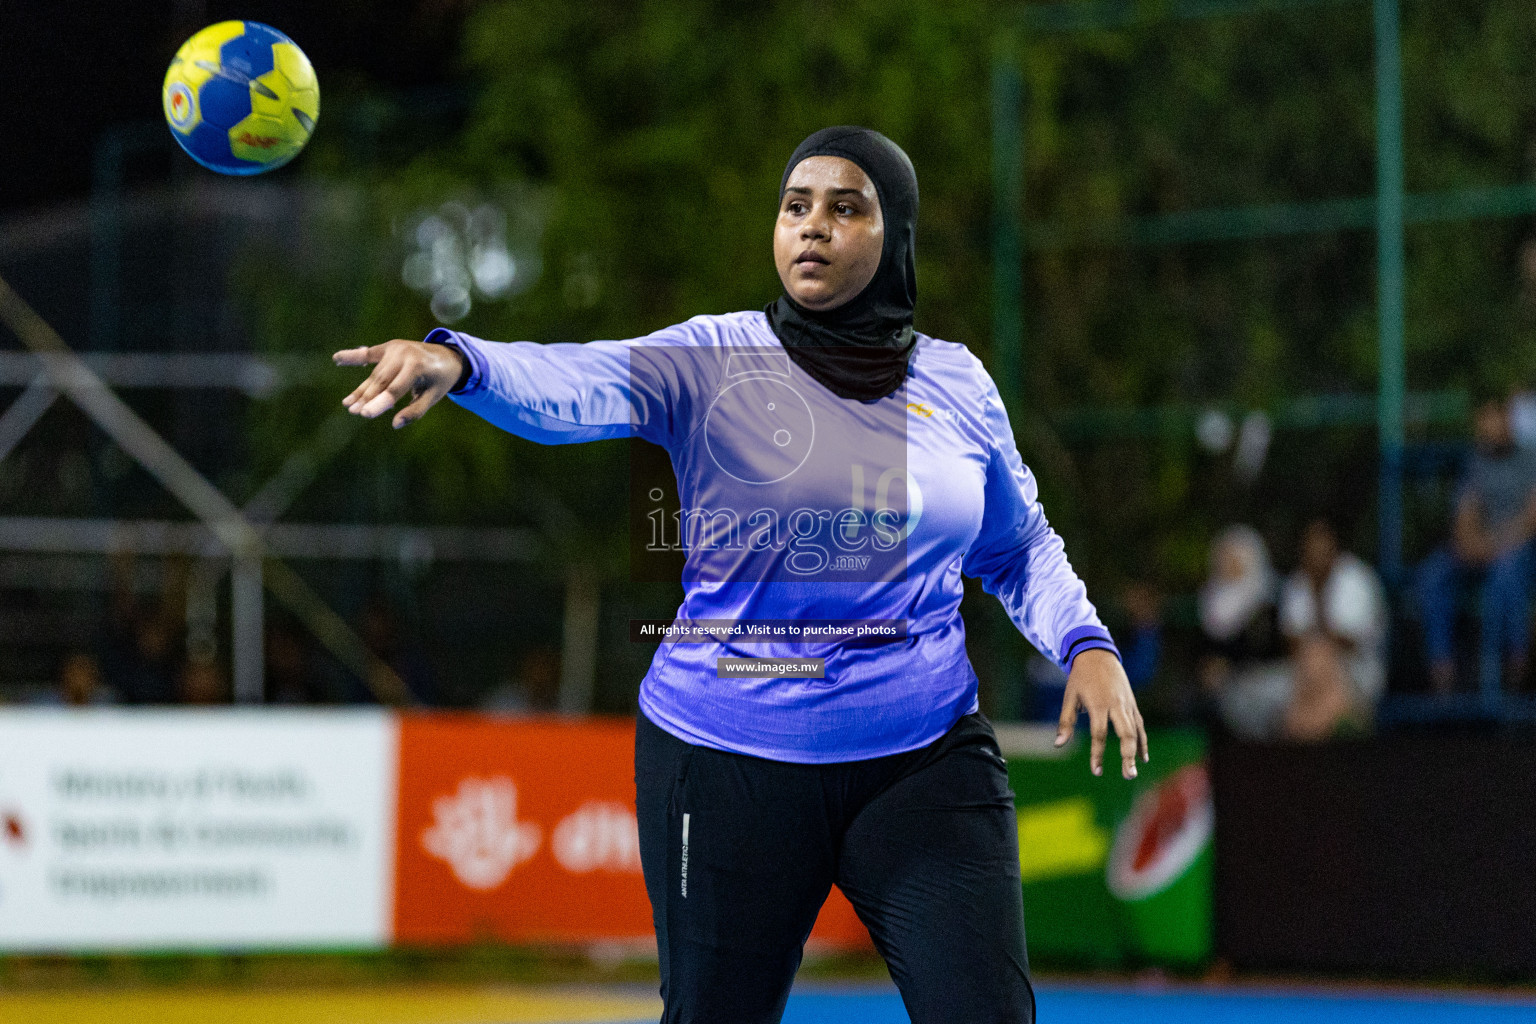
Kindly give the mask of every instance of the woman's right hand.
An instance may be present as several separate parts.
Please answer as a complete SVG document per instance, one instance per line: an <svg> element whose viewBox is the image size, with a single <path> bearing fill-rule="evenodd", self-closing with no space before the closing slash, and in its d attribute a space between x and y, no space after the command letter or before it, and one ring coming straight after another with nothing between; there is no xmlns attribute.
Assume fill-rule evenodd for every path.
<svg viewBox="0 0 1536 1024"><path fill-rule="evenodd" d="M333 360L337 366L375 366L368 378L343 400L344 407L353 414L374 418L390 410L409 393L415 400L393 417L392 426L398 429L418 419L454 388L464 368L464 358L455 348L444 345L397 339L381 345L343 350L334 353Z"/></svg>

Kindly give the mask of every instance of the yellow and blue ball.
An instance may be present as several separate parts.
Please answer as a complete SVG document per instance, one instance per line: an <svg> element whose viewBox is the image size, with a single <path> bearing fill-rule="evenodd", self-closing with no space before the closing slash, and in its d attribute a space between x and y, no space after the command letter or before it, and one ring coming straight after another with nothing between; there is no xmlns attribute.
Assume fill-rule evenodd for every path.
<svg viewBox="0 0 1536 1024"><path fill-rule="evenodd" d="M223 174L250 175L280 167L299 153L312 133L319 114L319 87L313 68L304 53L284 34L256 21L225 21L206 27L187 40L174 57L165 77L162 96L165 116L176 140L196 162Z"/></svg>

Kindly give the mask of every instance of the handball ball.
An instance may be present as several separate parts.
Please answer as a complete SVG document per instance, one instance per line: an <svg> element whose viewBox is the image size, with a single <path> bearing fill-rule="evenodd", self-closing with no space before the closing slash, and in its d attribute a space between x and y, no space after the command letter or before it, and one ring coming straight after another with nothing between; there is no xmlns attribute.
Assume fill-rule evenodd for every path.
<svg viewBox="0 0 1536 1024"><path fill-rule="evenodd" d="M313 68L304 53L288 37L264 24L246 21L225 21L206 27L187 40L173 58L164 81L162 97L165 116L177 142L198 163L219 173L250 176L280 167L298 154L310 137L319 114L319 87Z"/></svg>

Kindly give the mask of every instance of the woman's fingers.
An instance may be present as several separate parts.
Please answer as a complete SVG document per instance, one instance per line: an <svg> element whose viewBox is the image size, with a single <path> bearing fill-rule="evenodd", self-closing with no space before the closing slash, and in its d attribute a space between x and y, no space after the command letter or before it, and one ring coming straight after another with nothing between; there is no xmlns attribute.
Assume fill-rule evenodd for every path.
<svg viewBox="0 0 1536 1024"><path fill-rule="evenodd" d="M392 421L393 429L399 429L415 421L425 414L435 402L436 398L429 392L416 398L413 402L396 414Z"/></svg>
<svg viewBox="0 0 1536 1024"><path fill-rule="evenodd" d="M1122 763L1122 777L1128 780L1137 777L1136 758L1141 739L1140 731L1130 710L1123 703L1110 707L1109 716L1119 741L1120 758Z"/></svg>
<svg viewBox="0 0 1536 1024"><path fill-rule="evenodd" d="M375 418L393 408L402 398L411 393L418 375L418 368L409 360L403 360L392 379L379 388L371 397L367 397L353 406L351 411L370 419Z"/></svg>
<svg viewBox="0 0 1536 1024"><path fill-rule="evenodd" d="M349 408L365 396L375 393L374 388L381 377L386 380L394 374L400 356L385 346L380 346L367 350L362 365L377 363L373 371L343 400L343 404ZM346 350L354 353L360 350Z"/></svg>
<svg viewBox="0 0 1536 1024"><path fill-rule="evenodd" d="M367 346L341 350L333 354L333 362L339 366L357 366L378 364L368 378L343 400L343 405L351 409L356 402L369 400L396 375L398 363L410 350L410 342L398 339L383 345Z"/></svg>
<svg viewBox="0 0 1536 1024"><path fill-rule="evenodd" d="M437 384L433 385L418 393L414 401L396 415L391 423L395 430L415 421L423 415L446 394L447 389Z"/></svg>
<svg viewBox="0 0 1536 1024"><path fill-rule="evenodd" d="M357 366L368 365L380 362L389 351L417 343L406 339L395 339L383 345L365 346L341 350L333 353L333 362L339 366Z"/></svg>
<svg viewBox="0 0 1536 1024"><path fill-rule="evenodd" d="M1130 780L1137 776L1136 760L1138 752L1144 762L1150 759L1145 728L1139 709L1105 701L1101 702L1090 697L1083 701L1083 708L1089 715L1091 743L1090 748L1090 769L1094 775L1102 775L1104 755L1107 747L1109 729L1112 724L1119 741L1123 777ZM1069 685L1059 720L1055 745L1059 747L1068 741L1073 733L1080 703L1074 688Z"/></svg>
<svg viewBox="0 0 1536 1024"><path fill-rule="evenodd" d="M1108 711L1103 705L1090 705L1088 708L1091 740L1090 755L1090 768L1095 777L1103 774L1103 759L1108 733Z"/></svg>
<svg viewBox="0 0 1536 1024"><path fill-rule="evenodd" d="M374 381L374 375L371 374L366 378L350 393L342 400L342 404L349 411L353 411L353 406L363 397L365 393L369 393Z"/></svg>
<svg viewBox="0 0 1536 1024"><path fill-rule="evenodd" d="M1078 711L1078 703L1075 690L1069 683L1064 694L1063 703L1058 725L1058 732L1054 742L1055 747L1061 747L1070 739L1074 732Z"/></svg>
<svg viewBox="0 0 1536 1024"><path fill-rule="evenodd" d="M386 352L370 375L343 401L343 405L352 413L361 413L361 407L378 395L399 373L404 357L396 352Z"/></svg>
<svg viewBox="0 0 1536 1024"><path fill-rule="evenodd" d="M333 362L339 366L360 366L378 362L382 357L387 346L361 346L356 348L341 350L333 353Z"/></svg>
<svg viewBox="0 0 1536 1024"><path fill-rule="evenodd" d="M1095 776L1103 775L1103 762L1111 725L1117 735L1123 777L1130 780L1137 776L1136 759L1150 760L1145 724L1128 681L1117 657L1094 649L1080 654L1072 663L1055 745L1061 746L1071 737L1079 707L1088 714L1091 734L1090 769Z"/></svg>
<svg viewBox="0 0 1536 1024"><path fill-rule="evenodd" d="M352 411L363 418L372 419L385 414L409 394L416 381L416 366L409 358L396 362L382 362L373 374L370 390L352 404ZM381 371L388 365L393 365L393 377L382 376Z"/></svg>

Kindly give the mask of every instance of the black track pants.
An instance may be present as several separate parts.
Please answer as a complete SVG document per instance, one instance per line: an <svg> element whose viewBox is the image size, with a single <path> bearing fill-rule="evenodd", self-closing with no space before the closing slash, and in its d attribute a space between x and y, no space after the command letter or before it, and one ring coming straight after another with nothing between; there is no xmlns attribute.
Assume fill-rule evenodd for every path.
<svg viewBox="0 0 1536 1024"><path fill-rule="evenodd" d="M943 737L923 749L888 757L823 766L778 762L686 744L639 715L636 744L637 805L642 861L658 939L665 1024L773 1024L780 1020L808 933L834 882L852 902L887 962L914 1024L1032 1024L1035 1009L1026 960L1014 800L991 725L979 714L964 717Z"/></svg>

